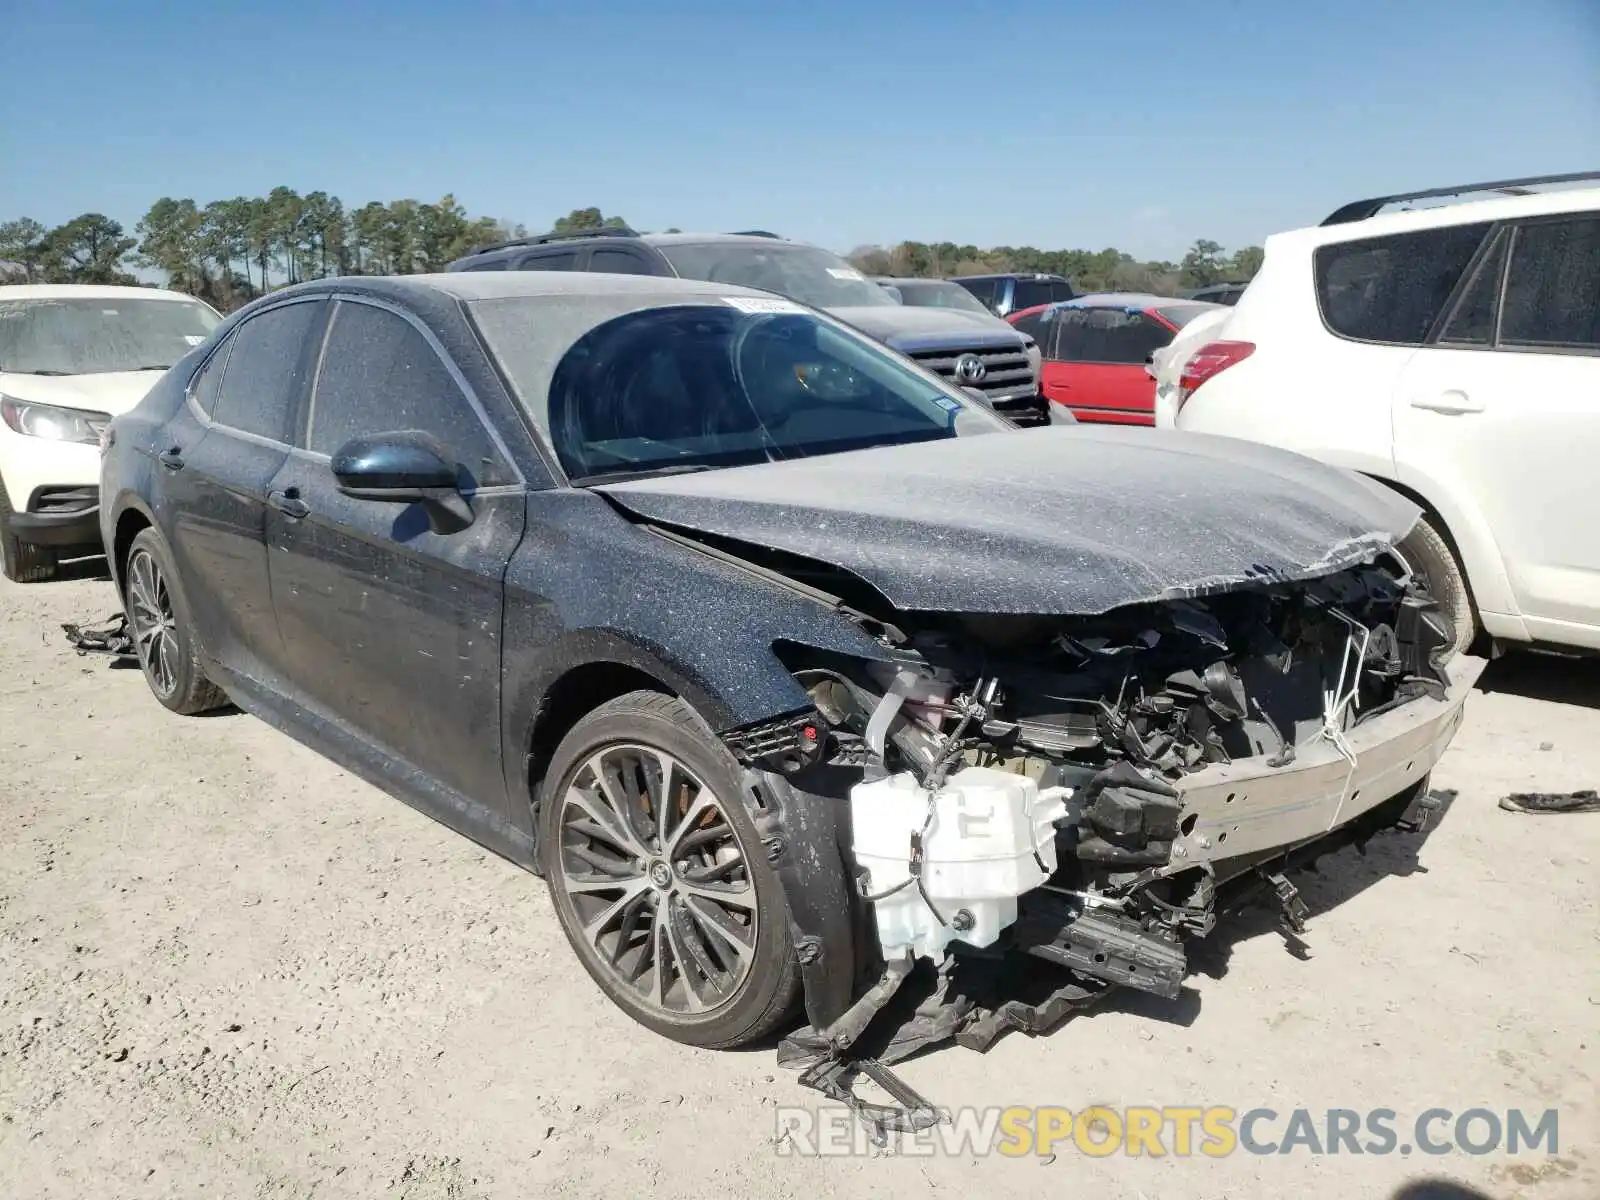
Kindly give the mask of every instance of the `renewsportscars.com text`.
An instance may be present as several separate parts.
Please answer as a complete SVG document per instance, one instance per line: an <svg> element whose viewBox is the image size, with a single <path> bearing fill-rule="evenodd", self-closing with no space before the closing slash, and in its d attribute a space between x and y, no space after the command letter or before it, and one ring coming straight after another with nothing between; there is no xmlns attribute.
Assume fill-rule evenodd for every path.
<svg viewBox="0 0 1600 1200"><path fill-rule="evenodd" d="M1559 1111L1430 1108L1410 1117L1391 1109L1149 1106L1068 1108L1015 1106L940 1110L940 1123L916 1131L890 1134L889 1145L902 1154L970 1156L1045 1156L1074 1152L1093 1157L1225 1157L1240 1153L1262 1156L1309 1155L1555 1155L1559 1148ZM776 1152L786 1156L868 1155L878 1151L864 1125L845 1106L790 1107L776 1109Z"/></svg>

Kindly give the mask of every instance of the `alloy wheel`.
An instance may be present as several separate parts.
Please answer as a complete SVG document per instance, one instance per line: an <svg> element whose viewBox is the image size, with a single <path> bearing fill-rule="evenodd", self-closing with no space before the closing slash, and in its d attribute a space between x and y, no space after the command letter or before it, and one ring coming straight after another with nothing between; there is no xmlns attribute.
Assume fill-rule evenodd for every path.
<svg viewBox="0 0 1600 1200"><path fill-rule="evenodd" d="M678 758L657 748L616 743L594 752L576 771L560 800L558 883L572 905L579 936L600 966L644 1003L669 1016L697 1018L733 1000L748 977L756 951L759 911L746 849L724 808L724 802Z"/></svg>
<svg viewBox="0 0 1600 1200"><path fill-rule="evenodd" d="M164 699L173 695L178 685L179 649L176 620L166 579L159 565L151 554L144 550L137 550L129 560L128 612L138 658L152 689Z"/></svg>

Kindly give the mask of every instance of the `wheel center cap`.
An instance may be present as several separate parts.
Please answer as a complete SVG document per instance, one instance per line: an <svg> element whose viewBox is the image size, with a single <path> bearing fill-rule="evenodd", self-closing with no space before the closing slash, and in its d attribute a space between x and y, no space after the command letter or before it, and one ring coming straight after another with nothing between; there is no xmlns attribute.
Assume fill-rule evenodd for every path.
<svg viewBox="0 0 1600 1200"><path fill-rule="evenodd" d="M667 889L673 883L673 875L666 863L658 861L651 865L648 872L649 878L652 884L659 889Z"/></svg>

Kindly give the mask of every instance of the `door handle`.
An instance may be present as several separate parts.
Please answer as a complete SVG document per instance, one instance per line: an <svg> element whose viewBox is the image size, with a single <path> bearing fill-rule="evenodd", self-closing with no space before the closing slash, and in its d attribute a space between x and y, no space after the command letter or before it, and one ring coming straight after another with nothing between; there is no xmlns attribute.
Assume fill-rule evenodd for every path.
<svg viewBox="0 0 1600 1200"><path fill-rule="evenodd" d="M1466 392L1458 390L1449 390L1437 394L1413 396L1409 402L1411 407L1453 415L1477 413L1484 411L1483 402L1472 399Z"/></svg>
<svg viewBox="0 0 1600 1200"><path fill-rule="evenodd" d="M310 507L299 497L298 489L277 490L270 492L267 498L271 507L293 520L302 519L310 513Z"/></svg>
<svg viewBox="0 0 1600 1200"><path fill-rule="evenodd" d="M180 448L173 447L158 454L157 459L161 466L171 471L177 471L183 469L184 461Z"/></svg>

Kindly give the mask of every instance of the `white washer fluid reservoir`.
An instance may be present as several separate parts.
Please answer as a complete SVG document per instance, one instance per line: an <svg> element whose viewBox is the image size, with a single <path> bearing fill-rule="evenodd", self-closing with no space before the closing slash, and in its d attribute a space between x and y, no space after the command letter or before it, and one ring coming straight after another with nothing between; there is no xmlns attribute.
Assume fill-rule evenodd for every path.
<svg viewBox="0 0 1600 1200"><path fill-rule="evenodd" d="M854 786L851 791L854 854L859 865L869 872L868 892L876 896L897 889L874 902L877 928L884 957L898 958L908 949L921 956L941 960L950 941L959 940L980 948L990 945L1017 917L1017 897L1043 884L1057 867L1054 822L1064 814L1071 788L1050 788L1041 793L1033 779L993 768L967 767L951 776L937 795L931 795L909 772ZM922 834L921 890L911 879L914 835Z"/></svg>

